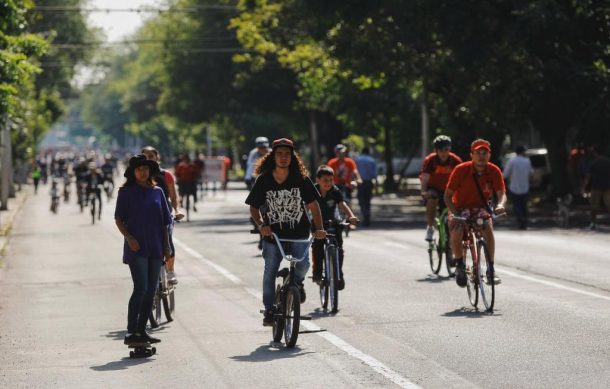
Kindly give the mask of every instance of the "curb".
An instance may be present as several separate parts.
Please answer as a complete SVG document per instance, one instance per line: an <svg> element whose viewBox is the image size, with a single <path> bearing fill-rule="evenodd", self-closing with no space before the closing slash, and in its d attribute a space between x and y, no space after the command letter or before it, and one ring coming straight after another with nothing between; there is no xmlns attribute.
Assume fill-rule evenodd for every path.
<svg viewBox="0 0 610 389"><path fill-rule="evenodd" d="M4 257L9 243L9 239L10 233L12 229L13 223L16 217L21 211L25 203L29 197L29 193L22 189L23 195L20 199L17 199L16 207L14 211L11 212L7 215L9 219L5 225L1 227L0 232L0 267L2 267Z"/></svg>

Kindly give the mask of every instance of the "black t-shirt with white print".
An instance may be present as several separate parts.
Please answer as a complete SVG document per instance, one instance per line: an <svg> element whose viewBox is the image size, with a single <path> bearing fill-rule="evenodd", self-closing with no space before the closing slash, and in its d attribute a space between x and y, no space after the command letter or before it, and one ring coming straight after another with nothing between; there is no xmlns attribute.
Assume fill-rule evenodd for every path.
<svg viewBox="0 0 610 389"><path fill-rule="evenodd" d="M273 231L280 239L305 239L310 235L311 224L304 205L316 201L319 195L309 177L296 176L298 177L289 176L281 185L276 181L271 173L264 173L258 177L247 198L245 203L260 209L266 221Z"/></svg>

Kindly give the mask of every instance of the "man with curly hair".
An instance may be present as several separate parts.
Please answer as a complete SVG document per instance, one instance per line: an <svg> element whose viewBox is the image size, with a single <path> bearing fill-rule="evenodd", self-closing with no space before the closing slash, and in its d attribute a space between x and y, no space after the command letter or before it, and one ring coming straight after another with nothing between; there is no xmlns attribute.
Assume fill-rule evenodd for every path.
<svg viewBox="0 0 610 389"><path fill-rule="evenodd" d="M263 302L265 309L263 326L273 326L275 283L282 256L276 244L271 237L273 232L281 239L308 239L311 228L311 224L305 206L312 212L315 229L314 235L317 240L326 238L320 208L317 201L318 194L301 159L295 151L293 142L285 137L273 141L271 151L257 162L255 170L257 178L245 202L250 206L250 213L264 239L262 252L265 262L263 278ZM301 304L306 300L303 281L309 268L309 243L292 242L287 253L304 260L297 262L295 276L300 286Z"/></svg>

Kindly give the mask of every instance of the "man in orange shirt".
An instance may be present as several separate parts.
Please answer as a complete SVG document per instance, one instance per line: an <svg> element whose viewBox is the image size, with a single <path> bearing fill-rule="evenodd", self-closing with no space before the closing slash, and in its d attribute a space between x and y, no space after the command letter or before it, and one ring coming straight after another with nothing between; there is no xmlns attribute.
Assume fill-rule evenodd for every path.
<svg viewBox="0 0 610 389"><path fill-rule="evenodd" d="M461 243L466 223L461 220L453 219L457 216L468 219L484 219L482 233L487 243L492 263L488 270L487 278L492 278L496 283L500 281L495 276L493 265L495 249L495 244L491 216L492 212L498 215L505 213L506 191L502 173L498 166L489 162L491 154L490 142L482 139L476 139L471 145L471 156L472 160L461 164L454 168L449 180L444 196L445 201L449 211L449 223L452 253L456 264L456 283L461 287L465 287L467 283ZM498 201L494 211L490 208L489 203L495 191Z"/></svg>
<svg viewBox="0 0 610 389"><path fill-rule="evenodd" d="M345 201L349 204L351 201L351 193L354 188L354 178L356 183L361 183L361 178L357 169L356 161L347 156L347 147L342 144L335 145L335 151L336 157L329 160L327 164L329 166L335 171L334 182L344 195Z"/></svg>
<svg viewBox="0 0 610 389"><path fill-rule="evenodd" d="M451 138L445 135L439 135L433 141L435 151L427 156L424 160L420 174L421 188L421 194L426 206L426 215L427 227L425 240L430 241L433 239L434 229L434 221L439 204L442 210L445 208L444 193L451 173L454 168L462 162L461 158L455 154L451 152Z"/></svg>

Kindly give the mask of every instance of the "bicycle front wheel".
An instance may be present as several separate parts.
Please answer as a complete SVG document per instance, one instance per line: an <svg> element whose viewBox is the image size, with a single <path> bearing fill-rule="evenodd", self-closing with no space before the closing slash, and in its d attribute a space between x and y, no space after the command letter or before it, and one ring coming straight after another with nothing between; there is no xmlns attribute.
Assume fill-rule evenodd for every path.
<svg viewBox="0 0 610 389"><path fill-rule="evenodd" d="M329 253L329 290L331 306L331 312L335 314L338 310L338 299L339 301L338 290L339 270L337 267L338 263L337 254L337 249L333 246Z"/></svg>
<svg viewBox="0 0 610 389"><path fill-rule="evenodd" d="M159 293L159 291L157 291L154 298L152 310L149 316L149 320L151 325L151 328L155 328L159 326L161 320L161 316L162 312L161 303Z"/></svg>
<svg viewBox="0 0 610 389"><path fill-rule="evenodd" d="M486 242L484 241L479 241L477 246L479 285L482 300L488 312L493 312L495 296L495 291L494 278L493 274L488 274L489 265L491 260Z"/></svg>
<svg viewBox="0 0 610 389"><path fill-rule="evenodd" d="M328 306L329 290L329 283L328 268L328 264L325 258L324 263L325 263L323 271L323 277L320 281L319 288L320 300L322 309L326 310Z"/></svg>
<svg viewBox="0 0 610 389"><path fill-rule="evenodd" d="M273 341L276 342L280 342L283 333L284 327L283 311L282 309L283 305L281 287L280 285L277 285L275 295L275 308L280 311L275 312L273 328L272 327ZM282 313L281 318L279 317L278 312Z"/></svg>
<svg viewBox="0 0 610 389"><path fill-rule="evenodd" d="M478 303L478 274L477 276L478 270L475 266L476 260L476 253L472 245L464 250L464 261L466 269L465 269L467 281L467 286L466 284L467 291L471 305L476 308Z"/></svg>
<svg viewBox="0 0 610 389"><path fill-rule="evenodd" d="M298 338L300 322L300 293L298 289L295 285L289 285L286 295L286 299L284 309L284 332L286 347L291 348L295 346Z"/></svg>
<svg viewBox="0 0 610 389"><path fill-rule="evenodd" d="M443 253L438 243L436 238L429 242L428 252L429 256L429 262L431 270L434 274L438 274L441 266Z"/></svg>
<svg viewBox="0 0 610 389"><path fill-rule="evenodd" d="M92 200L91 203L91 210L92 224L95 224L95 220L96 204L95 200Z"/></svg>

